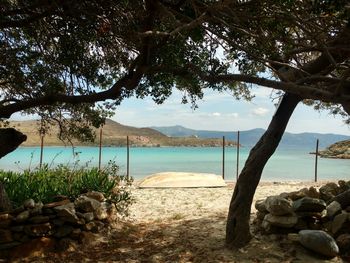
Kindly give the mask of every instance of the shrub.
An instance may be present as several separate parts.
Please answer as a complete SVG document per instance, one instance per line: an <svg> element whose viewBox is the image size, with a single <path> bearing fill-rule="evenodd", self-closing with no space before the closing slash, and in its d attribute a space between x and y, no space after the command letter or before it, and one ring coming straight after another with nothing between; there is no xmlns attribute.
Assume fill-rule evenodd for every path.
<svg viewBox="0 0 350 263"><path fill-rule="evenodd" d="M113 203L119 212L126 213L128 207L132 201L129 190L132 180L128 180L125 176L118 174L118 167L115 163L111 162L101 171L96 168L80 167L75 166L72 168L67 165L60 165L54 168L49 168L47 164L41 168L37 168L33 170L26 170L20 173L9 171L0 171L0 183L3 183L8 196L14 207L19 207L26 199L33 198L36 202L41 201L45 203L54 201L56 196L61 195L67 196L70 199L74 199L84 192L93 191L97 191L103 193L109 202Z"/></svg>

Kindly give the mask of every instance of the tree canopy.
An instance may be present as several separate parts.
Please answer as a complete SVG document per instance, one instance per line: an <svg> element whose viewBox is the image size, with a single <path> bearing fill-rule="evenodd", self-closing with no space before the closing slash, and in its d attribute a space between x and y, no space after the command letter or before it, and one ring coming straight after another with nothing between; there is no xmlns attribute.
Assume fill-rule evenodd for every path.
<svg viewBox="0 0 350 263"><path fill-rule="evenodd" d="M349 64L350 42L349 7L345 1L198 1L172 0L146 1L21 1L3 0L0 8L0 62L0 117L7 120L14 112L37 113L46 121L70 122L71 126L62 125L63 130L77 136L84 134L88 125L99 126L121 100L130 96L152 96L157 103L163 102L171 93L174 87L183 91L185 101L194 101L203 96L203 88L230 89L235 97L250 99L249 87L254 84L296 94L318 108L330 107L336 113L346 114L343 109L349 112L350 99Z"/></svg>

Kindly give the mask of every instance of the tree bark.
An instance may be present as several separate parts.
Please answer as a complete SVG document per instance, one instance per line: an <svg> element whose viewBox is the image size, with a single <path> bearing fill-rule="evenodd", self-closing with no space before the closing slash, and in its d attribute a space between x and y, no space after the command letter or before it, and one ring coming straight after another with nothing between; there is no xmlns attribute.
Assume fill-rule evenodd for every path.
<svg viewBox="0 0 350 263"><path fill-rule="evenodd" d="M226 228L226 245L230 248L239 248L245 246L252 238L249 225L250 217L250 212L254 194L261 177L264 166L275 151L279 143L291 116L294 110L301 99L299 96L292 94L286 93L283 98L274 115L267 130L250 152L250 153L243 169L236 184L230 204Z"/></svg>

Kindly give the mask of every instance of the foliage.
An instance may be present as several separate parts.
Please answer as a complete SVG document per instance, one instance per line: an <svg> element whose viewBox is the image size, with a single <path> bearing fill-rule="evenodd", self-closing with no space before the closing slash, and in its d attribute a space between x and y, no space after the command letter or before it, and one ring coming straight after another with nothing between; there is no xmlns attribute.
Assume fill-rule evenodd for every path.
<svg viewBox="0 0 350 263"><path fill-rule="evenodd" d="M100 172L97 168L77 167L72 168L66 165L60 165L54 168L50 168L46 165L31 171L26 169L23 173L8 171L0 171L0 181L4 186L9 198L13 203L15 207L22 205L25 200L31 198L38 202L39 201L46 203L54 201L56 196L61 195L66 196L71 199L74 199L84 192L93 191L97 191L103 193L109 202L113 203L120 212L126 211L131 201L131 197L128 188L132 181L118 174L118 166L111 162Z"/></svg>

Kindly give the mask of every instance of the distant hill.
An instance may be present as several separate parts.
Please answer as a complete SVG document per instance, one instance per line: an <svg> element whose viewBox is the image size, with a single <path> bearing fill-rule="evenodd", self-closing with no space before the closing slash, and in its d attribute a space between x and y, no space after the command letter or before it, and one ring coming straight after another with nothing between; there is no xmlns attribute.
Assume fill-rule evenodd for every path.
<svg viewBox="0 0 350 263"><path fill-rule="evenodd" d="M103 128L102 144L105 145L112 146L110 145L122 146L126 145L126 137L129 136L130 145L135 146L215 146L220 146L222 143L222 139L200 138L196 138L195 136L174 138L168 136L158 131L151 128L139 128L123 125L117 122L111 120L107 120ZM39 126L41 122L34 120L29 121L14 121L10 122L10 127L13 127L27 135L27 141L22 144L22 146L36 146L40 145ZM65 143L59 140L57 137L59 130L57 126L50 127L49 133L45 135L44 142L45 146L56 146L65 145ZM97 137L94 143L83 143L73 140L74 145L98 145L99 141L98 134L99 136L99 132L96 128L95 130ZM235 141L228 141L228 145L235 145Z"/></svg>
<svg viewBox="0 0 350 263"><path fill-rule="evenodd" d="M335 134L306 133L295 134L286 132L283 136L280 145L282 147L288 147L292 146L301 147L314 147L316 143L316 139L319 139L321 148L325 148L325 147L338 141L346 140L350 139L350 136ZM159 131L169 136L197 136L201 138L222 138L223 135L228 139L233 140L237 139L237 131L217 131L199 130L189 129L182 126L176 125L178 126L158 127L151 127L151 128ZM257 142L264 132L266 130L258 128L259 129L255 129L244 131L240 131L240 143L244 146L253 146Z"/></svg>

